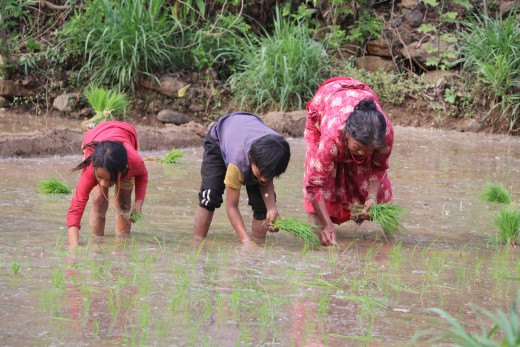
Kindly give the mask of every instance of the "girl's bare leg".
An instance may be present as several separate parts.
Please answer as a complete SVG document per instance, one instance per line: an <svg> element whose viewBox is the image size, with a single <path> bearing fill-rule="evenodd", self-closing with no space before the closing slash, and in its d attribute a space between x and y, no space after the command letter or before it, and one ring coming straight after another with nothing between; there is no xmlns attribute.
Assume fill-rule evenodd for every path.
<svg viewBox="0 0 520 347"><path fill-rule="evenodd" d="M128 218L128 214L131 208L131 199L133 188L129 189L124 189L120 188L117 199L116 210L116 216L115 229L116 235L126 235L130 234L131 227L131 223Z"/></svg>
<svg viewBox="0 0 520 347"><path fill-rule="evenodd" d="M103 195L101 188L98 184L92 191L91 199L92 199L91 209L89 217L89 225L91 229L93 234L97 236L103 236L104 234L106 215L109 203ZM109 196L108 195L108 189L105 189L105 195Z"/></svg>

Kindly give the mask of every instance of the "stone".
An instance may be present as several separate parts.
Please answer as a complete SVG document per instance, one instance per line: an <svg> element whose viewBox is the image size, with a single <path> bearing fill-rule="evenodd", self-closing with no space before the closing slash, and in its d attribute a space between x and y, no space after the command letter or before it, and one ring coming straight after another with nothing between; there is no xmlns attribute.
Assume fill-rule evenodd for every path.
<svg viewBox="0 0 520 347"><path fill-rule="evenodd" d="M505 1L500 4L500 11L502 15L503 19L504 18L510 15L513 10L515 10L520 11L520 3L517 2L519 1Z"/></svg>
<svg viewBox="0 0 520 347"><path fill-rule="evenodd" d="M0 80L0 96L5 97L29 97L35 95L34 91L28 88L22 86L18 84L11 80Z"/></svg>
<svg viewBox="0 0 520 347"><path fill-rule="evenodd" d="M54 99L53 104L52 106L56 109L62 112L71 112L78 101L79 99L79 94L77 93L66 93L68 94L64 94L60 95Z"/></svg>
<svg viewBox="0 0 520 347"><path fill-rule="evenodd" d="M437 56L436 51L428 52L427 48L430 43L437 48L437 41L425 42L421 43L416 41L406 46L406 50L403 46L400 51L403 56L408 59L413 59L422 64L426 62L428 58ZM441 53L446 52L449 50L455 52L456 52L455 47L451 44L444 41L440 41L439 50ZM447 61L453 62L457 58L451 58Z"/></svg>
<svg viewBox="0 0 520 347"><path fill-rule="evenodd" d="M168 109L164 109L159 112L157 116L157 119L163 123L172 123L176 125L180 125L188 123L190 120L189 116L186 115L181 113L178 113L172 110Z"/></svg>
<svg viewBox="0 0 520 347"><path fill-rule="evenodd" d="M397 7L402 8L411 9L417 6L418 2L418 0L402 0L401 2L397 4Z"/></svg>
<svg viewBox="0 0 520 347"><path fill-rule="evenodd" d="M280 112L270 112L264 115L262 118L265 124L269 127L278 132L289 136L298 137L303 136L305 128L306 118L307 114L305 110L297 110L299 111L288 112L290 113Z"/></svg>
<svg viewBox="0 0 520 347"><path fill-rule="evenodd" d="M184 88L189 85L188 84L178 79L172 75L168 74L163 74L158 77L160 83L159 85L155 79L145 78L142 82L142 86L146 88L158 91L162 93L171 97L178 97L178 91Z"/></svg>
<svg viewBox="0 0 520 347"><path fill-rule="evenodd" d="M0 107L8 106L10 103L10 101L9 100L5 98L0 96Z"/></svg>
<svg viewBox="0 0 520 347"><path fill-rule="evenodd" d="M422 79L430 84L435 85L441 84L443 85L447 77L455 76L458 75L454 72L445 70L431 70L433 71L428 71L422 74L421 77Z"/></svg>
<svg viewBox="0 0 520 347"><path fill-rule="evenodd" d="M486 128L486 124L478 119L476 118L471 118L463 128L463 131L466 132L479 132L485 129Z"/></svg>
<svg viewBox="0 0 520 347"><path fill-rule="evenodd" d="M355 62L356 67L364 69L370 72L376 72L380 70L387 72L389 72L393 70L395 66L392 60L385 59L378 56L373 56L367 55L356 59Z"/></svg>
<svg viewBox="0 0 520 347"><path fill-rule="evenodd" d="M391 57L391 53L390 49L387 44L386 41L379 39L375 40L372 40L368 42L367 43L367 49L370 54L385 57Z"/></svg>
<svg viewBox="0 0 520 347"><path fill-rule="evenodd" d="M407 9L403 9L404 19L404 21L410 25L412 27L419 27L423 22L423 13L417 8L416 8L412 10Z"/></svg>

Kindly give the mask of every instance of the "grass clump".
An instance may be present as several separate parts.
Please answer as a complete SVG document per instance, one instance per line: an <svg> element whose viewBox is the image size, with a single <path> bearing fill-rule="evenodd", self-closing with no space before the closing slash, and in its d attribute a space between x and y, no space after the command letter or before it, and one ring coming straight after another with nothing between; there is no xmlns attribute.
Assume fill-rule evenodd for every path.
<svg viewBox="0 0 520 347"><path fill-rule="evenodd" d="M508 243L512 245L516 245L517 240L518 236L518 232L520 227L520 211L516 208L510 207L502 208L499 212L499 214L494 217L494 223L498 230L497 239L501 239Z"/></svg>
<svg viewBox="0 0 520 347"><path fill-rule="evenodd" d="M163 163L172 164L176 164L180 163L179 160L180 159L184 157L184 153L178 149L174 148L161 160Z"/></svg>
<svg viewBox="0 0 520 347"><path fill-rule="evenodd" d="M113 90L107 90L103 88L90 86L90 88L85 91L85 96L94 111L95 115L90 119L87 122L90 128L104 121L112 120L115 115L123 113L126 107L128 106L130 102L127 95Z"/></svg>
<svg viewBox="0 0 520 347"><path fill-rule="evenodd" d="M381 226L386 235L396 235L397 233L406 231L402 223L403 219L407 213L404 208L396 204L391 202L387 203L380 203L372 206L368 212L369 216L373 221ZM357 222L361 221L361 216L364 206L354 206L351 210L351 219Z"/></svg>
<svg viewBox="0 0 520 347"><path fill-rule="evenodd" d="M509 204L514 201L510 193L505 189L503 185L499 184L488 183L484 191L482 192L481 197L484 201L492 203L498 203Z"/></svg>
<svg viewBox="0 0 520 347"><path fill-rule="evenodd" d="M310 244L314 246L320 246L320 240L314 230L320 229L315 225L307 222L301 221L296 217L294 218L280 219L276 219L273 224L277 229L289 232L302 239L306 244Z"/></svg>
<svg viewBox="0 0 520 347"><path fill-rule="evenodd" d="M500 309L496 309L495 313L471 304L473 310L481 324L480 334L471 333L466 331L462 325L452 316L444 310L437 308L432 308L428 310L440 315L445 321L435 323L447 329L447 331L440 333L429 340L429 343L443 339L449 339L453 341L455 346L520 346L520 330L518 306L520 302L520 290L516 298L512 303L509 312L509 316ZM489 331L485 325L482 314L492 321L492 325Z"/></svg>
<svg viewBox="0 0 520 347"><path fill-rule="evenodd" d="M54 178L51 179L38 181L40 182L40 186L39 190L41 193L48 194L68 194L72 193L72 191L70 187Z"/></svg>

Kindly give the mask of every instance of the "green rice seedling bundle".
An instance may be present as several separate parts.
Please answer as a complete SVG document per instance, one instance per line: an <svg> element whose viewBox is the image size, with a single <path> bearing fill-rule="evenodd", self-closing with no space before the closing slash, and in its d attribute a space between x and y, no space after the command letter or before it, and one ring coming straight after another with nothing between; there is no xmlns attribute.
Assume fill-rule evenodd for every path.
<svg viewBox="0 0 520 347"><path fill-rule="evenodd" d="M289 218L285 219L276 219L273 224L277 229L289 232L297 236L302 239L305 243L310 244L314 246L320 246L320 241L315 231L319 229L316 225L307 222L301 221L297 218Z"/></svg>
<svg viewBox="0 0 520 347"><path fill-rule="evenodd" d="M179 163L179 159L184 157L184 153L178 149L174 148L162 159L163 164L164 163L171 164L177 164Z"/></svg>
<svg viewBox="0 0 520 347"><path fill-rule="evenodd" d="M92 127L103 121L112 120L114 115L121 114L130 103L126 94L98 87L91 87L85 91L85 96L96 114L93 117L87 121L88 126Z"/></svg>
<svg viewBox="0 0 520 347"><path fill-rule="evenodd" d="M387 203L380 203L372 206L368 212L368 214L373 221L381 226L386 235L394 235L400 232L406 231L402 223L403 219L407 213L404 208L396 204L391 202ZM360 217L365 206L353 206L351 209L351 219L359 223L361 221Z"/></svg>
<svg viewBox="0 0 520 347"><path fill-rule="evenodd" d="M485 189L481 195L482 200L493 203L498 203L509 204L514 201L510 193L505 189L503 185L499 184L488 183Z"/></svg>
<svg viewBox="0 0 520 347"><path fill-rule="evenodd" d="M50 194L68 194L72 193L72 191L70 187L53 177L52 179L48 180L42 180L38 182L40 182L40 186L39 190L41 193Z"/></svg>
<svg viewBox="0 0 520 347"><path fill-rule="evenodd" d="M494 217L494 223L498 230L497 238L506 241L508 244L515 245L517 240L520 226L520 211L516 208L510 207L500 209L499 214Z"/></svg>

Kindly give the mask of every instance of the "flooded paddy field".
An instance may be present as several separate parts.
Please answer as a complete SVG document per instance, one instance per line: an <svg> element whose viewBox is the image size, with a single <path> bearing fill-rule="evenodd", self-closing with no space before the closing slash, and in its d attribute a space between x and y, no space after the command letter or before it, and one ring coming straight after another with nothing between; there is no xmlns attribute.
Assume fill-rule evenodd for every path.
<svg viewBox="0 0 520 347"><path fill-rule="evenodd" d="M472 310L473 305L492 310L508 310L519 289L520 271L520 250L491 242L496 232L492 219L501 206L482 202L479 197L487 182L501 183L510 191L520 191L520 140L516 138L397 127L389 174L393 187L395 202L409 211L405 224L408 232L386 242L376 224L367 222L358 227L352 222L337 227L338 247L308 248L288 233L269 234L265 245L254 247L241 245L222 208L216 212L207 241L201 245L192 243L193 218L197 207L202 148L187 148L181 164L168 165L153 161L147 161L150 179L143 211L144 224L133 225L130 239L118 240L114 234L114 206L109 206L105 236L97 239L89 236L87 206L80 233L82 245L76 252L69 252L67 245L66 216L71 196L49 196L38 193L38 181L55 177L75 188L80 174L67 171L80 162L81 156L31 159L4 159L0 163L0 345L202 345L215 346L274 345L278 346L409 345L431 345L430 338L439 334L438 315L428 308L441 308L456 318L469 331L480 333L480 321ZM287 172L275 181L279 211L282 217L306 217L302 205L302 187L305 147L303 139L290 139L292 158ZM252 216L244 193L240 210L248 227ZM143 157L162 156L167 153L144 153ZM488 329L491 323L483 317Z"/></svg>

